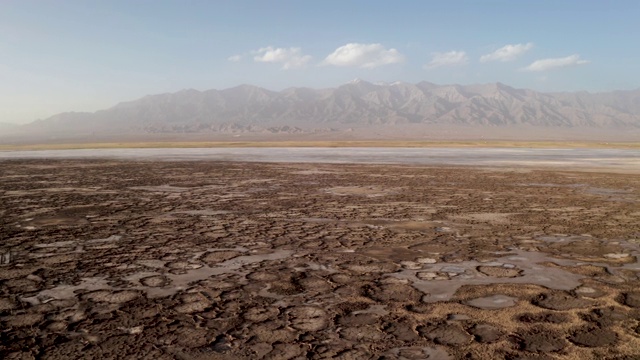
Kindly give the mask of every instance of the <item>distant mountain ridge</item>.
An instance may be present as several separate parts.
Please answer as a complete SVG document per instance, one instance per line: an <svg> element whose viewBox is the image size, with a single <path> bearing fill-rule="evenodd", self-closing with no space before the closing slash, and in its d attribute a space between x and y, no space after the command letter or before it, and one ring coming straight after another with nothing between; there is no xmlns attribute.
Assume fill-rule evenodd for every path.
<svg viewBox="0 0 640 360"><path fill-rule="evenodd" d="M523 125L539 127L584 128L640 128L640 90L611 92L593 94L584 92L564 93L544 93L523 89L516 89L501 83L474 85L438 85L424 81L416 84L397 82L389 84L375 84L361 80L356 80L338 87L325 89L291 88L277 92L250 85L242 85L228 89L199 91L191 89L178 92L146 96L137 100L121 103L108 109L90 113L63 113L22 126L30 131L77 133L185 133L311 133L340 131L374 125L394 126L411 124L485 126L498 127Z"/></svg>

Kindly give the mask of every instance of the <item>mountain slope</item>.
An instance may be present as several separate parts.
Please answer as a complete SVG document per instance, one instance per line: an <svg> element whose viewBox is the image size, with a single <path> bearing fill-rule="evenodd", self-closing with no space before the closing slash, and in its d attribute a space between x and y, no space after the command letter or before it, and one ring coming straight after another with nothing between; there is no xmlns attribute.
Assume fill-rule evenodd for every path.
<svg viewBox="0 0 640 360"><path fill-rule="evenodd" d="M22 127L31 131L61 132L66 134L107 133L165 133L258 132L277 133L326 131L330 129L382 125L386 126L416 124L431 125L526 126L572 128L640 128L640 90L592 94L584 92L572 93L542 93L524 89L516 89L500 83L476 85L437 85L426 82L415 84L398 82L390 84L373 84L360 79L333 89L292 88L277 92L249 85L243 85L228 89L200 91L191 89L168 94L151 95L137 100L121 103L111 108L93 113L63 113Z"/></svg>

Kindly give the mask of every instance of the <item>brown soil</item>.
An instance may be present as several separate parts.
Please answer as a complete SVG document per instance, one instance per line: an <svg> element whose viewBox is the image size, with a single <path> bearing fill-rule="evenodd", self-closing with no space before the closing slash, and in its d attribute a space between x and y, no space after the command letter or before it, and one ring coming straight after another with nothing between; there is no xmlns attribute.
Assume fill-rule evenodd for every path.
<svg viewBox="0 0 640 360"><path fill-rule="evenodd" d="M640 225L640 178L635 175L557 171L374 165L271 164L220 162L140 162L59 160L3 161L0 166L0 358L15 359L383 359L631 359L640 357Z"/></svg>

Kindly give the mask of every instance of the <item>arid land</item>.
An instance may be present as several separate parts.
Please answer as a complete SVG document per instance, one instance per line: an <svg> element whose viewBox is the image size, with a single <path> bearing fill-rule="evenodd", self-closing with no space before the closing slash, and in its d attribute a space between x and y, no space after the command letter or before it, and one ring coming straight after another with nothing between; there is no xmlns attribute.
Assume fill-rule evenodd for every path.
<svg viewBox="0 0 640 360"><path fill-rule="evenodd" d="M13 359L599 359L639 359L640 350L640 177L633 173L563 169L493 168L410 165L268 163L190 161L36 160L0 161L0 358Z"/></svg>

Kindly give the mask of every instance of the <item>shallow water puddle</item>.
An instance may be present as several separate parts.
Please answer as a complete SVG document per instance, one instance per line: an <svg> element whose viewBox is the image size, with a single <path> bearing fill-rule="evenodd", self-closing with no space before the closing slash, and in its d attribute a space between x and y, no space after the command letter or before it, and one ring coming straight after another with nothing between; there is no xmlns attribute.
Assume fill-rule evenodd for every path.
<svg viewBox="0 0 640 360"><path fill-rule="evenodd" d="M92 244L101 243L118 241L118 240L122 239L122 236L118 235L112 235L106 238L88 240L83 243L87 244Z"/></svg>
<svg viewBox="0 0 640 360"><path fill-rule="evenodd" d="M571 273L562 269L543 266L537 263L552 262L565 266L575 266L575 261L553 258L543 253L518 250L513 254L498 258L491 262L466 261L458 263L439 263L430 265L422 270L415 270L405 269L397 273L389 274L390 276L411 281L414 287L426 294L423 301L430 302L445 301L450 300L458 289L465 285L484 285L500 283L515 284L530 284L539 285L558 290L571 290L581 285L580 280L586 276ZM480 266L502 266L506 264L522 271L521 276L510 278L498 278L486 275L476 270ZM445 279L437 276L430 277L426 280L417 277L417 272L426 272L435 274L444 273L453 276Z"/></svg>
<svg viewBox="0 0 640 360"><path fill-rule="evenodd" d="M41 291L38 295L26 298L22 298L22 300L36 305L54 299L70 299L76 296L75 291L82 290L86 291L103 290L140 290L145 291L148 297L163 297L173 295L179 291L188 288L190 283L206 279L212 276L233 272L246 265L257 263L264 261L280 260L291 256L294 252L291 250L277 250L271 253L241 256L222 262L215 267L204 266L197 269L193 269L184 274L172 274L168 273L164 274L157 272L142 272L133 274L123 279L138 285L138 286L122 288L109 285L105 277L101 277L83 278L80 284L76 285L59 285L53 288ZM139 280L153 276L164 276L170 281L170 285L165 287L149 287L141 284ZM143 262L148 266L151 261L156 268L160 265L160 261L152 260L142 260L137 263Z"/></svg>
<svg viewBox="0 0 640 360"><path fill-rule="evenodd" d="M293 254L293 250L278 250L268 254L251 255L241 256L219 263L217 267L210 267L206 265L200 268L190 270L185 274L176 274L144 273L148 276L163 275L170 280L171 286L155 288L143 286L133 288L145 291L149 297L163 297L173 295L179 291L188 288L190 283L203 280L213 276L232 272L246 265L266 261L278 260L286 258ZM135 279L137 277L135 273L131 279Z"/></svg>
<svg viewBox="0 0 640 360"><path fill-rule="evenodd" d="M602 247L607 246L614 249L616 252L602 254L600 258L604 261L610 260L615 262L614 264L607 262L599 262L597 258L592 261L582 261L576 264L587 264L606 268L609 273L617 276L618 270L625 270L640 271L640 245L632 240L622 240L620 241L599 241ZM558 235L554 236L546 236L538 237L535 239L554 244L560 243L567 246L584 241L594 241L595 239L589 236L563 236Z"/></svg>
<svg viewBox="0 0 640 360"><path fill-rule="evenodd" d="M69 247L73 246L77 242L73 241L58 241L60 242L47 243L35 244L34 247L41 248L52 248L65 247Z"/></svg>
<svg viewBox="0 0 640 360"><path fill-rule="evenodd" d="M112 235L106 238L96 239L92 239L84 241L74 240L54 242L52 243L44 243L34 244L33 246L38 249L61 249L68 248L69 251L65 252L56 251L55 253L30 253L29 256L33 258L38 258L68 253L81 253L85 252L84 245L92 246L88 249L101 249L115 247L109 243L118 241L123 237L119 235Z"/></svg>
<svg viewBox="0 0 640 360"><path fill-rule="evenodd" d="M465 304L478 308L485 309L500 309L515 306L517 303L518 299L516 298L504 295L493 295L491 296L483 297L470 300L465 302Z"/></svg>
<svg viewBox="0 0 640 360"><path fill-rule="evenodd" d="M20 299L33 305L37 305L41 303L45 303L53 299L71 299L76 296L75 292L79 290L91 291L104 289L107 290L115 289L109 285L105 277L92 277L90 278L82 278L80 284L76 285L59 285L53 288L44 290L38 293L38 295L30 297L24 297Z"/></svg>

